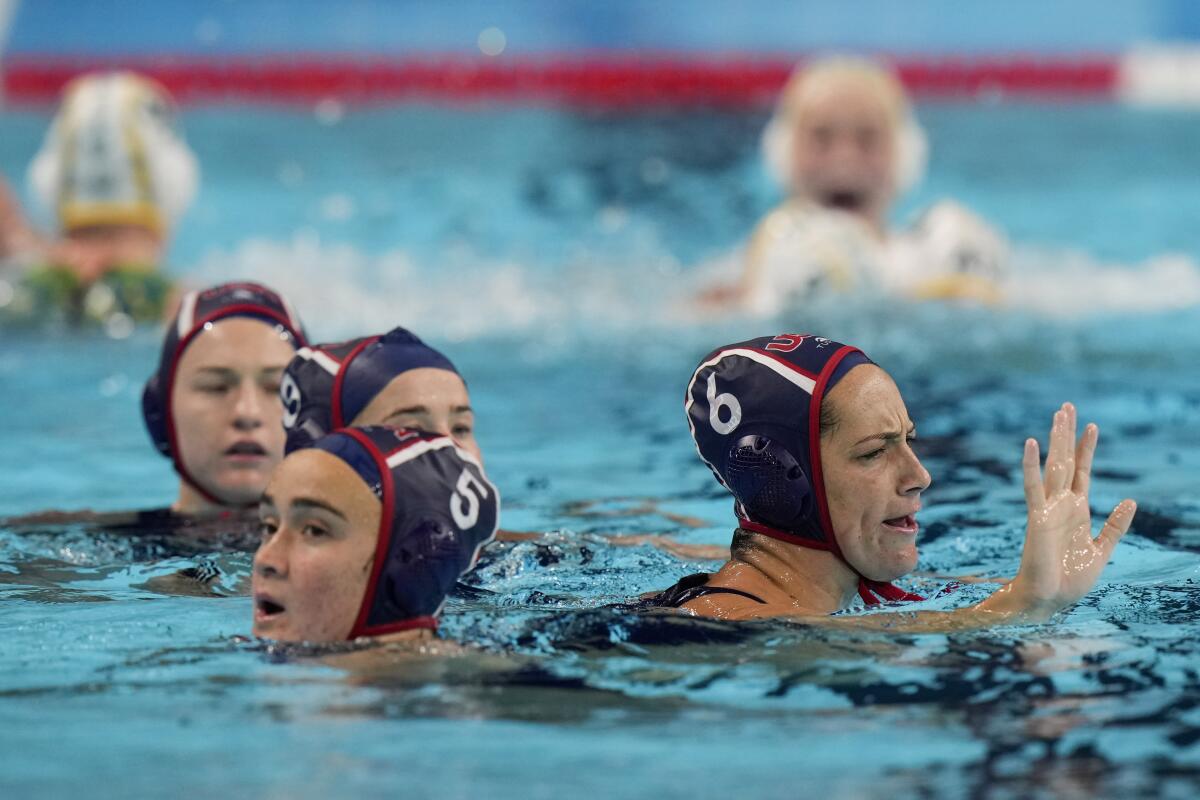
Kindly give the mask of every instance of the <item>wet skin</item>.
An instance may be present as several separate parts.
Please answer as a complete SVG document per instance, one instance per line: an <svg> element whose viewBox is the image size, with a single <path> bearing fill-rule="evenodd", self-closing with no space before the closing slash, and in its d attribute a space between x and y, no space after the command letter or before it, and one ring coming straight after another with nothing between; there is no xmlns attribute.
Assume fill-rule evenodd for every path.
<svg viewBox="0 0 1200 800"><path fill-rule="evenodd" d="M377 542L382 505L358 475L339 458L323 451L309 448L297 451L286 458L274 473L260 504L261 543L254 557L252 584L254 603L253 635L277 640L321 642L345 640L352 629L365 594Z"/></svg>

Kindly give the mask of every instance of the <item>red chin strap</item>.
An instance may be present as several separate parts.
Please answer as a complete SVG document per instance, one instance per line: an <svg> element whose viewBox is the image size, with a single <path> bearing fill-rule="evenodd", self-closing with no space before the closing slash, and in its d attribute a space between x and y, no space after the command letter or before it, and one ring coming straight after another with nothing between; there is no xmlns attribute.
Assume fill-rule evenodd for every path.
<svg viewBox="0 0 1200 800"><path fill-rule="evenodd" d="M888 582L870 580L859 573L845 558L836 544L829 542L802 537L749 520L739 514L739 527L789 544L832 553L856 574L859 576L858 591L860 597L867 606L876 606L886 602L908 602L923 601L924 597L904 590Z"/></svg>

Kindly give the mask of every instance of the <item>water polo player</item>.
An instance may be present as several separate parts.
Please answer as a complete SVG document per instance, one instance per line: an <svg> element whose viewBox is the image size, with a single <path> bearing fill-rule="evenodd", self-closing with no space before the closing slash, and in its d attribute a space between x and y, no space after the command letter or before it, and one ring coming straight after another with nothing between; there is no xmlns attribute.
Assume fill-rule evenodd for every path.
<svg viewBox="0 0 1200 800"><path fill-rule="evenodd" d="M143 395L143 411L146 427L158 451L169 458L179 476L179 493L172 510L185 514L202 514L255 506L284 450L283 410L278 395L283 372L298 347L306 344L301 322L285 299L271 290L255 283L229 283L185 295L165 337L157 370L147 382Z"/></svg>
<svg viewBox="0 0 1200 800"><path fill-rule="evenodd" d="M692 375L685 402L688 421L699 455L735 499L739 524L731 548L731 559L715 574L690 576L654 599L654 605L682 608L699 615L735 619L758 617L825 615L847 607L857 594L870 606L884 601L920 599L889 583L917 566L917 513L930 477L910 446L916 430L893 380L856 348L814 336L785 334L729 345L709 353ZM1054 415L1044 476L1040 470L1037 442L1026 440L1023 462L1025 494L1028 509L1027 532L1020 568L1014 580L974 607L948 612L919 612L914 624L956 626L1040 620L1081 598L1091 588L1133 518L1137 506L1127 499L1115 508L1097 538L1093 538L1088 498L1091 464L1098 436L1097 426L1087 425L1077 443L1075 409L1067 403Z"/></svg>
<svg viewBox="0 0 1200 800"><path fill-rule="evenodd" d="M159 321L172 294L170 280L159 269L173 228L192 201L198 181L197 161L176 125L174 105L163 86L133 72L92 73L73 80L65 89L63 102L29 171L29 185L36 200L56 220L57 236L44 238L25 221L13 199L0 191L0 254L7 250L27 265L5 313L35 320L66 314L73 322L85 319L108 322L116 313L135 320Z"/></svg>
<svg viewBox="0 0 1200 800"><path fill-rule="evenodd" d="M916 298L957 298L989 301L999 299L999 281L1007 258L1004 238L977 216L954 202L942 201L931 206L909 230L892 231L887 218L895 199L919 181L925 169L926 141L901 82L888 69L861 58L832 57L799 67L786 85L761 141L766 169L787 194L786 200L759 223L747 247L743 271L736 286L711 290L704 298L710 301L732 300L759 314L775 314L797 299L823 291L881 292Z"/></svg>
<svg viewBox="0 0 1200 800"><path fill-rule="evenodd" d="M299 349L289 364L281 384L288 453L308 445L333 429L354 425L383 425L413 428L451 436L457 444L482 461L474 433L474 417L466 384L451 361L405 328L398 327L382 335L365 337L335 344L316 345Z"/></svg>
<svg viewBox="0 0 1200 800"><path fill-rule="evenodd" d="M343 428L287 455L274 474L260 504L262 541L253 561L254 635L277 640L321 642L373 637L396 639L430 635L446 596L461 575L473 566L483 545L493 537L498 524L499 496L473 455L446 436L385 427Z"/></svg>

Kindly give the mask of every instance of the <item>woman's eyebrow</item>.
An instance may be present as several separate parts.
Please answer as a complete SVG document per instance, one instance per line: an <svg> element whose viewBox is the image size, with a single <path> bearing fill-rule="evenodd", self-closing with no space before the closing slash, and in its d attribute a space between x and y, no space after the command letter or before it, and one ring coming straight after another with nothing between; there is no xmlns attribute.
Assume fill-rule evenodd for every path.
<svg viewBox="0 0 1200 800"><path fill-rule="evenodd" d="M428 407L421 405L413 406L395 409L388 413L388 417L407 414L420 415L430 413Z"/></svg>
<svg viewBox="0 0 1200 800"><path fill-rule="evenodd" d="M236 370L228 367L216 366L201 366L196 371L197 375L205 375L226 378L238 378L239 374Z"/></svg>
<svg viewBox="0 0 1200 800"><path fill-rule="evenodd" d="M321 500L314 498L301 497L293 499L292 508L313 508L325 511L345 521L347 517L338 509Z"/></svg>
<svg viewBox="0 0 1200 800"><path fill-rule="evenodd" d="M872 441L894 441L900 439L902 435L899 431L886 431L870 435L856 442L851 446L857 446ZM912 436L915 432L915 423L911 423L906 434Z"/></svg>

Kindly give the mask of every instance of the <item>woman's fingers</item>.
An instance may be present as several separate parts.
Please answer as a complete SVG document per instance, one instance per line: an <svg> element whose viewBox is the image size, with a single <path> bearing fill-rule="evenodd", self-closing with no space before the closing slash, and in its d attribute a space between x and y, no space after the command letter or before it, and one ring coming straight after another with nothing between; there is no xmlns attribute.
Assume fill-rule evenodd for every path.
<svg viewBox="0 0 1200 800"><path fill-rule="evenodd" d="M1060 410L1055 413L1052 424L1046 462L1044 484L1045 496L1049 498L1066 489L1074 475L1075 415L1073 406L1065 402Z"/></svg>
<svg viewBox="0 0 1200 800"><path fill-rule="evenodd" d="M1129 529L1137 509L1136 502L1127 498L1117 505L1109 516L1096 540L1106 558L1110 557L1117 544Z"/></svg>
<svg viewBox="0 0 1200 800"><path fill-rule="evenodd" d="M1044 507L1046 499L1041 477L1039 449L1037 441L1030 437L1025 443L1022 462L1024 490L1027 505L1030 512L1040 511Z"/></svg>
<svg viewBox="0 0 1200 800"><path fill-rule="evenodd" d="M1090 422L1085 428L1076 447L1075 456L1075 470L1072 490L1075 494L1086 497L1090 487L1090 473L1098 440L1098 426Z"/></svg>

